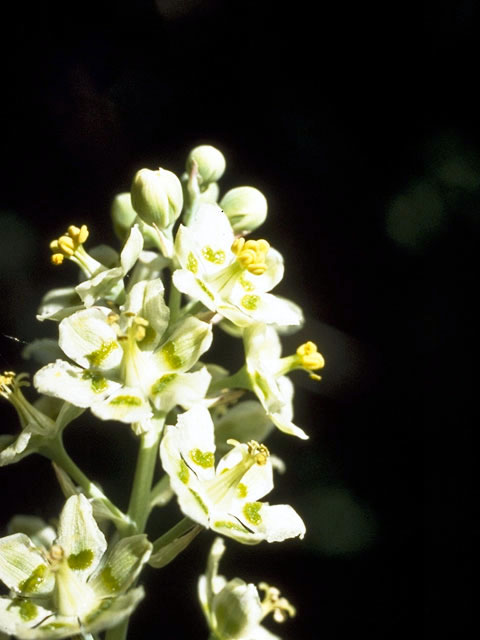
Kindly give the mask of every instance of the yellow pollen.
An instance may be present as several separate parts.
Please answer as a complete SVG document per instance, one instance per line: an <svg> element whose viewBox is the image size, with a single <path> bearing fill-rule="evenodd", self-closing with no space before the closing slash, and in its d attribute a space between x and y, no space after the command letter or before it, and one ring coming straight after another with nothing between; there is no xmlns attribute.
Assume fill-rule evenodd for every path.
<svg viewBox="0 0 480 640"><path fill-rule="evenodd" d="M107 317L107 321L109 325L112 325L118 322L119 318L119 315L113 312L110 312Z"/></svg>
<svg viewBox="0 0 480 640"><path fill-rule="evenodd" d="M267 266L265 261L270 245L265 239L253 240L247 240L246 242L244 237L236 238L231 247L232 252L236 255L238 261L242 267L254 275L261 275L266 272Z"/></svg>
<svg viewBox="0 0 480 640"><path fill-rule="evenodd" d="M4 371L2 375L0 375L0 387L5 386L11 386L14 381L16 375L15 372L11 371Z"/></svg>
<svg viewBox="0 0 480 640"><path fill-rule="evenodd" d="M297 347L296 353L299 357L300 361L302 367L310 371L320 369L324 367L325 363L323 356L318 352L317 347L313 342L309 341Z"/></svg>
<svg viewBox="0 0 480 640"><path fill-rule="evenodd" d="M248 449L249 454L254 457L255 463L261 466L266 465L267 461L270 454L268 448L264 445L252 440L247 443Z"/></svg>
<svg viewBox="0 0 480 640"><path fill-rule="evenodd" d="M54 544L50 549L47 555L48 560L52 570L55 571L58 567L64 557L64 551L62 547L58 544Z"/></svg>
<svg viewBox="0 0 480 640"><path fill-rule="evenodd" d="M50 248L54 254L51 257L52 263L56 265L62 264L65 257L72 257L81 245L87 240L89 233L87 226L83 224L80 228L73 225L70 225L66 233L50 243Z"/></svg>

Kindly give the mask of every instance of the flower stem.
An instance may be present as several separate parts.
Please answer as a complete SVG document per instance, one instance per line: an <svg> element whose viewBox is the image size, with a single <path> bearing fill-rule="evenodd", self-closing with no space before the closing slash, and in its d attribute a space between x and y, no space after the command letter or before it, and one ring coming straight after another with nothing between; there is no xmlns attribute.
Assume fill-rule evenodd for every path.
<svg viewBox="0 0 480 640"><path fill-rule="evenodd" d="M209 388L209 393L215 393L224 389L231 389L236 388L252 390L252 385L245 366L244 366L235 373L230 376L220 378L212 383Z"/></svg>
<svg viewBox="0 0 480 640"><path fill-rule="evenodd" d="M150 495L155 468L158 457L159 442L162 430L160 429L151 432L147 432L140 437L140 446L128 510L128 515L132 521L136 526L136 533L143 533L150 511Z"/></svg>
<svg viewBox="0 0 480 640"><path fill-rule="evenodd" d="M85 475L68 454L64 446L61 436L50 443L49 447L42 452L53 462L72 478L74 482L78 484L89 498L100 500L106 506L113 516L112 520L119 530L123 532L127 530L130 526L128 518L94 483Z"/></svg>
<svg viewBox="0 0 480 640"><path fill-rule="evenodd" d="M160 425L159 428L143 434L140 437L140 445L132 488L130 498L128 512L128 516L135 525L135 533L143 533L146 525L151 508L150 505L150 497L155 468L158 457L159 444L162 432ZM105 640L125 640L127 636L129 621L127 617L122 623L108 630L105 636Z"/></svg>

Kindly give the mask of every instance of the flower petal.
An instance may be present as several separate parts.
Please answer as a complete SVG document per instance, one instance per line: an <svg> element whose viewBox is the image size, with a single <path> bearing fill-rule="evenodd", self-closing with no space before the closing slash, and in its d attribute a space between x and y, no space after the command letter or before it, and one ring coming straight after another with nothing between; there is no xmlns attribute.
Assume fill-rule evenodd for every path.
<svg viewBox="0 0 480 640"><path fill-rule="evenodd" d="M129 424L149 419L152 415L152 410L150 405L141 392L134 388L123 386L117 390L106 399L91 406L92 413L103 420L117 420L121 422Z"/></svg>
<svg viewBox="0 0 480 640"><path fill-rule="evenodd" d="M123 352L118 343L114 328L108 323L107 317L111 310L99 307L81 311L63 320L59 326L59 344L66 355L83 367L104 371L114 368L121 362Z"/></svg>
<svg viewBox="0 0 480 640"><path fill-rule="evenodd" d="M73 287L51 289L42 299L37 316L37 320L42 321L49 319L50 320L59 321L77 311L83 309L83 305L78 295Z"/></svg>
<svg viewBox="0 0 480 640"><path fill-rule="evenodd" d="M206 396L210 383L211 377L206 368L204 366L201 370L191 373L177 373L164 374L152 384L150 395L152 402L157 410L168 412L177 405L181 405L184 409L188 409L196 404L200 403Z"/></svg>
<svg viewBox="0 0 480 640"><path fill-rule="evenodd" d="M92 508L85 495L79 494L68 498L60 515L58 531L57 544L61 546L67 558L69 567L84 580L93 573L100 561L107 547L105 537L99 528L92 514Z"/></svg>
<svg viewBox="0 0 480 640"><path fill-rule="evenodd" d="M202 321L194 317L190 317L176 326L174 331L169 337L155 353L155 357L160 367L166 372L186 372L195 364L203 353L209 349L213 338L211 324Z"/></svg>
<svg viewBox="0 0 480 640"><path fill-rule="evenodd" d="M61 398L78 407L89 407L120 387L119 383L107 379L100 374L81 369L62 360L57 360L56 362L45 366L36 373L33 380L35 388L41 393Z"/></svg>
<svg viewBox="0 0 480 640"><path fill-rule="evenodd" d="M152 545L145 534L141 534L122 539L107 553L100 567L91 578L89 582L98 597L112 597L125 592L135 580L144 564L148 561L152 549Z"/></svg>
<svg viewBox="0 0 480 640"><path fill-rule="evenodd" d="M17 533L0 539L0 579L11 589L20 595L30 595L41 596L52 592L54 584L54 578L48 568L47 563L39 548L34 546L29 537L22 533Z"/></svg>
<svg viewBox="0 0 480 640"><path fill-rule="evenodd" d="M6 633L9 636L14 636L21 638L25 637L24 633L37 626L39 622L50 616L52 612L44 608L38 604L28 599L0 597L0 632ZM36 637L40 637L41 633L37 633Z"/></svg>
<svg viewBox="0 0 480 640"><path fill-rule="evenodd" d="M154 280L137 282L131 289L124 306L126 310L139 315L149 322L150 327L155 331L156 335L153 340L148 340L148 348L153 349L156 345L168 326L170 311L164 300L164 287L161 280L158 278ZM146 337L141 344L142 348L146 347L148 332Z"/></svg>
<svg viewBox="0 0 480 640"><path fill-rule="evenodd" d="M242 511L235 514L239 521L252 531L249 536L241 540L241 533L237 533L236 539L252 544L265 540L268 542L276 542L297 536L303 538L306 531L303 521L293 508L288 505L274 505L272 506L267 503L253 502L243 506Z"/></svg>
<svg viewBox="0 0 480 640"><path fill-rule="evenodd" d="M138 587L131 590L124 595L119 596L110 600L103 600L98 610L91 613L84 621L84 630L93 633L116 626L133 613L134 610L144 597L145 593L143 587Z"/></svg>
<svg viewBox="0 0 480 640"><path fill-rule="evenodd" d="M121 252L120 257L121 266L124 274L128 273L137 261L143 248L143 237L137 225L134 225L131 229L129 236Z"/></svg>

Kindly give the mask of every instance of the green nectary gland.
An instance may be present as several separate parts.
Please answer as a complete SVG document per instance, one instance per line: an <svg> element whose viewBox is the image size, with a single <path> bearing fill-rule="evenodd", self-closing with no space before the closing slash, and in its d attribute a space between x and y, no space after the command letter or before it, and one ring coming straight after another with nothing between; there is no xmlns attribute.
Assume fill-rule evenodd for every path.
<svg viewBox="0 0 480 640"><path fill-rule="evenodd" d="M119 395L111 400L109 404L113 406L125 405L128 406L141 406L142 404L141 399L135 396L127 395Z"/></svg>
<svg viewBox="0 0 480 640"><path fill-rule="evenodd" d="M190 493L191 493L207 516L209 512L207 507L204 502L200 496L197 492L190 488L189 489Z"/></svg>
<svg viewBox="0 0 480 640"><path fill-rule="evenodd" d="M196 448L190 451L190 457L194 463L204 468L210 468L214 466L214 456L213 452L202 452L200 449Z"/></svg>
<svg viewBox="0 0 480 640"><path fill-rule="evenodd" d="M191 251L188 255L187 259L186 268L193 273L196 274L198 270L198 263L192 252Z"/></svg>
<svg viewBox="0 0 480 640"><path fill-rule="evenodd" d="M89 362L91 366L95 367L99 367L110 354L114 349L118 348L118 344L114 341L107 343L103 343L101 347L85 356Z"/></svg>
<svg viewBox="0 0 480 640"><path fill-rule="evenodd" d="M174 369L178 369L182 366L183 362L180 356L178 355L175 343L172 341L168 341L162 348L162 353L170 368Z"/></svg>
<svg viewBox="0 0 480 640"><path fill-rule="evenodd" d="M241 301L242 306L248 310L253 311L257 309L260 300L259 296L251 294L244 295Z"/></svg>
<svg viewBox="0 0 480 640"><path fill-rule="evenodd" d="M241 277L240 275L239 281L241 285L246 291L250 291L254 290L254 285L249 281L242 275Z"/></svg>
<svg viewBox="0 0 480 640"><path fill-rule="evenodd" d="M107 388L108 384L107 379L100 375L100 374L89 371L84 371L82 375L82 379L86 380L90 380L93 391L99 393L103 391Z"/></svg>
<svg viewBox="0 0 480 640"><path fill-rule="evenodd" d="M87 568L92 564L94 556L93 552L89 549L84 549L76 554L72 554L68 556L67 562L70 568L76 570L83 570Z"/></svg>
<svg viewBox="0 0 480 640"><path fill-rule="evenodd" d="M176 378L179 374L171 373L170 374L166 374L162 376L155 382L153 384L151 388L151 394L154 395L158 394L164 391L167 386Z"/></svg>
<svg viewBox="0 0 480 640"><path fill-rule="evenodd" d="M33 620L37 616L38 612L38 607L32 602L28 600L24 600L17 598L12 601L8 608L9 609L12 607L18 607L20 617L26 622Z"/></svg>
<svg viewBox="0 0 480 640"><path fill-rule="evenodd" d="M44 580L46 576L47 572L47 567L44 563L36 567L32 572L31 575L19 584L19 590L23 592L35 592Z"/></svg>
<svg viewBox="0 0 480 640"><path fill-rule="evenodd" d="M262 521L259 511L262 506L262 502L251 502L253 503L248 503L243 507L243 512L247 520L254 525L259 525Z"/></svg>
<svg viewBox="0 0 480 640"><path fill-rule="evenodd" d="M247 486L243 483L239 483L237 486L237 491L240 498L245 498L247 495L248 491Z"/></svg>
<svg viewBox="0 0 480 640"><path fill-rule="evenodd" d="M111 567L107 566L102 571L100 575L102 581L105 587L112 593L114 593L120 590L120 583L113 575Z"/></svg>
<svg viewBox="0 0 480 640"><path fill-rule="evenodd" d="M181 460L180 463L180 469L178 473L178 476L182 483L187 484L189 479L190 473L188 467L184 461L185 460Z"/></svg>
<svg viewBox="0 0 480 640"><path fill-rule="evenodd" d="M198 277L196 280L196 282L198 285L202 290L212 301L214 300L214 296L212 293L206 286Z"/></svg>
<svg viewBox="0 0 480 640"><path fill-rule="evenodd" d="M214 252L212 248L207 246L202 249L202 254L205 259L214 264L220 265L224 263L225 259L225 254L223 250L219 250Z"/></svg>

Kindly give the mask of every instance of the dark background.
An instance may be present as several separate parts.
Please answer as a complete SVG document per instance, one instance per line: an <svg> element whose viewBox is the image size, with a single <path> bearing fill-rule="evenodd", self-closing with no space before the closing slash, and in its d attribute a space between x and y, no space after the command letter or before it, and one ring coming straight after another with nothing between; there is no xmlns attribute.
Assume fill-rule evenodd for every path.
<svg viewBox="0 0 480 640"><path fill-rule="evenodd" d="M259 187L269 199L269 219L260 232L285 254L287 270L278 292L300 301L310 319L301 335L287 339L289 350L307 338L317 341L328 362L319 385L298 375L297 420L312 436L307 444L275 434L268 445L288 463L270 501L292 502L308 523L306 540L248 548L228 541L223 573L278 585L298 608L298 618L282 627L269 627L285 638L346 638L356 633L378 638L420 633L458 637L468 620L471 486L470 436L474 335L467 303L476 296L476 256L480 201L478 70L478 4L473 1L369 4L295 2L285 8L270 1L146 0L134 2L12 5L12 16L3 21L0 233L1 368L21 370L21 341L55 333L55 327L36 324L33 315L45 290L72 282L75 270L68 263L58 270L49 264L48 242L72 223L90 225L92 243L116 241L109 227L109 205L114 194L127 189L137 168L162 166L181 174L188 149L201 142L217 145L228 159L221 190L245 183ZM204 532L182 557L161 572L147 571L148 597L133 621L131 637L207 638L194 590L213 536ZM129 479L135 451L133 438L122 425L82 420L67 431L67 442L85 469L122 503L121 481ZM15 466L1 469L2 526L18 511L54 517L63 502L47 461L32 456ZM13 411L2 401L2 434L18 429ZM173 504L166 520L153 523L159 534L179 516Z"/></svg>

